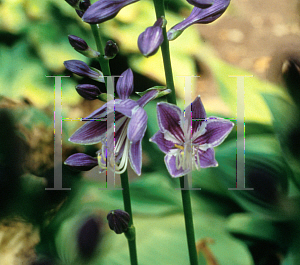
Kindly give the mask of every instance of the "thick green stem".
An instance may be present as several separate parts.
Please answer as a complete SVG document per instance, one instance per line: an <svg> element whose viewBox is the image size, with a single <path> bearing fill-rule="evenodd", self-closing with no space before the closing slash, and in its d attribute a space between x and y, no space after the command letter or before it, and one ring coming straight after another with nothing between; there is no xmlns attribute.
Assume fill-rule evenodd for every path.
<svg viewBox="0 0 300 265"><path fill-rule="evenodd" d="M104 76L111 76L111 73L109 64L109 60L105 59L104 58L104 48L102 43L101 36L99 32L99 25L97 24L91 24L91 28L94 36L98 52L100 53L100 56L97 58L101 67L101 71L102 71ZM105 83L107 88L107 78L105 78Z"/></svg>
<svg viewBox="0 0 300 265"><path fill-rule="evenodd" d="M170 52L169 47L169 42L167 38L167 34L166 29L164 26L163 31L164 40L161 46L161 50L162 54L164 67L165 71L165 75L167 87L171 90L171 93L167 95L167 100L169 103L176 104L176 98L175 89L171 64ZM153 0L154 2L156 15L157 19L163 16L165 16L164 5L164 1L162 0Z"/></svg>
<svg viewBox="0 0 300 265"><path fill-rule="evenodd" d="M189 252L190 262L191 265L198 265L198 258L196 248L193 219L192 209L190 196L190 192L188 188L188 176L186 175L187 176L180 177L180 182L182 198L183 208L185 220L185 225Z"/></svg>
<svg viewBox="0 0 300 265"><path fill-rule="evenodd" d="M125 234L127 238L128 242L130 255L131 265L137 265L138 263L137 258L136 243L135 230L133 224L133 218L132 214L131 203L129 186L128 175L126 170L121 176L121 183L123 190L122 190L124 206L124 210L130 215L129 228L128 234ZM130 236L129 234L130 231Z"/></svg>

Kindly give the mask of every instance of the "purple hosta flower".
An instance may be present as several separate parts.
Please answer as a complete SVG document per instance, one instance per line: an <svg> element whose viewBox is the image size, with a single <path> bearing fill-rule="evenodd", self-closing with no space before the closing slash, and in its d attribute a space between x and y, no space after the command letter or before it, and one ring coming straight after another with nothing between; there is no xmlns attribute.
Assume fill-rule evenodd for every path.
<svg viewBox="0 0 300 265"><path fill-rule="evenodd" d="M163 42L164 40L162 27L164 18L159 18L154 24L153 26L147 28L144 32L139 35L138 40L138 45L139 49L143 55L147 57L155 54L158 50L160 46Z"/></svg>
<svg viewBox="0 0 300 265"><path fill-rule="evenodd" d="M92 24L96 24L101 23L115 17L122 8L132 3L139 1L140 0L99 0L90 6L87 10L82 17L82 21Z"/></svg>
<svg viewBox="0 0 300 265"><path fill-rule="evenodd" d="M200 168L213 167L218 165L213 148L221 144L231 131L234 125L231 121L214 117L207 117L207 116L199 95L183 113L177 106L167 103L158 103L157 108L158 121L160 129L150 140L158 145L159 148L166 154L165 161L168 171L172 177L179 177L187 174L194 169L200 170ZM188 115L189 112L193 115Z"/></svg>
<svg viewBox="0 0 300 265"><path fill-rule="evenodd" d="M87 64L82 61L78 60L67 60L69 61L64 61L64 64L67 69L72 72L80 76L87 77L88 77L99 82L105 83L103 73L100 71L96 69L91 69Z"/></svg>
<svg viewBox="0 0 300 265"><path fill-rule="evenodd" d="M209 7L204 9L196 7L194 7L191 13L188 18L187 18L173 27L169 30L167 36L170 41L175 39L187 28L192 25L197 23L202 24L207 24L213 22L223 14L227 8L230 2L230 0L215 0L212 6Z"/></svg>
<svg viewBox="0 0 300 265"><path fill-rule="evenodd" d="M211 6L214 2L214 0L187 0L187 2L196 7L201 8L207 8Z"/></svg>
<svg viewBox="0 0 300 265"><path fill-rule="evenodd" d="M109 168L119 174L123 173L126 169L129 161L134 171L139 175L141 174L142 158L142 149L141 142L146 130L147 122L147 115L143 107L151 100L157 97L159 90L151 90L136 101L129 99L133 89L133 76L131 70L126 70L119 79L117 83L117 93L120 99L116 99L105 104L86 118L86 123L73 134L69 140L72 142L82 144L91 144L102 143L102 148L97 152L100 171L101 172ZM108 116L115 113L115 121L106 121ZM109 108L111 104L115 108Z"/></svg>
<svg viewBox="0 0 300 265"><path fill-rule="evenodd" d="M86 171L90 170L99 164L97 159L83 153L75 153L67 158L64 164L77 171Z"/></svg>
<svg viewBox="0 0 300 265"><path fill-rule="evenodd" d="M100 89L97 86L89 84L80 84L76 86L76 91L77 91L79 95L88 100L94 100L98 98L98 97L101 93Z"/></svg>

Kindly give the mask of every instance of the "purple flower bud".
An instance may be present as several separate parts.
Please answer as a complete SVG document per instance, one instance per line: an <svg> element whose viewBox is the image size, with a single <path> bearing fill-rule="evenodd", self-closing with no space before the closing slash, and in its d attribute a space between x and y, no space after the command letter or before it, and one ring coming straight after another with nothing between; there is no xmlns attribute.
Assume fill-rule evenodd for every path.
<svg viewBox="0 0 300 265"><path fill-rule="evenodd" d="M113 210L108 213L107 218L109 226L111 230L115 231L116 234L120 234L127 231L129 222L130 220L130 215L126 212L122 210L116 209L118 210Z"/></svg>
<svg viewBox="0 0 300 265"><path fill-rule="evenodd" d="M89 84L80 84L76 86L76 91L77 91L79 95L88 100L93 100L97 99L97 98L101 93L100 89L97 86Z"/></svg>
<svg viewBox="0 0 300 265"><path fill-rule="evenodd" d="M82 256L86 258L89 258L94 254L97 247L101 239L101 232L103 225L103 223L100 217L92 216L84 222L84 223L80 228L77 235L77 239L79 251Z"/></svg>
<svg viewBox="0 0 300 265"><path fill-rule="evenodd" d="M115 17L122 8L132 3L139 1L140 0L99 0L90 6L84 14L82 18L83 21L92 24L96 24L101 23Z"/></svg>
<svg viewBox="0 0 300 265"><path fill-rule="evenodd" d="M79 51L83 51L87 50L89 46L87 44L84 40L74 35L69 35L68 38L71 45L74 49Z"/></svg>
<svg viewBox="0 0 300 265"><path fill-rule="evenodd" d="M88 65L82 61L78 60L69 60L64 62L65 67L70 71L80 76L87 77L88 77L97 81L104 83L104 78L102 72L90 69Z"/></svg>
<svg viewBox="0 0 300 265"><path fill-rule="evenodd" d="M230 0L215 0L213 4L209 7L204 9L196 7L194 7L191 13L188 18L187 18L173 27L169 30L167 36L170 41L175 39L187 28L192 25L197 23L200 24L207 24L213 22L223 14L227 8L230 2Z"/></svg>
<svg viewBox="0 0 300 265"><path fill-rule="evenodd" d="M187 2L199 8L204 8L202 9L210 7L214 2L214 0L187 0Z"/></svg>
<svg viewBox="0 0 300 265"><path fill-rule="evenodd" d="M133 90L133 73L131 69L129 68L121 74L121 77L119 77L116 87L116 91L120 99L127 99L132 94Z"/></svg>
<svg viewBox="0 0 300 265"><path fill-rule="evenodd" d="M86 171L90 170L99 164L97 159L83 153L76 153L68 157L64 164L68 166L72 169L76 171Z"/></svg>
<svg viewBox="0 0 300 265"><path fill-rule="evenodd" d="M88 9L90 5L91 5L90 0L81 0L79 4L79 9L84 12Z"/></svg>
<svg viewBox="0 0 300 265"><path fill-rule="evenodd" d="M163 23L163 19L159 18L155 23L153 26L147 28L144 32L139 35L138 40L138 45L139 49L144 56L148 57L155 54L164 40L162 28L161 27Z"/></svg>
<svg viewBox="0 0 300 265"><path fill-rule="evenodd" d="M104 51L105 49L105 54L104 58L107 59L112 59L116 56L119 51L117 44L115 43L111 40L107 41L106 45Z"/></svg>

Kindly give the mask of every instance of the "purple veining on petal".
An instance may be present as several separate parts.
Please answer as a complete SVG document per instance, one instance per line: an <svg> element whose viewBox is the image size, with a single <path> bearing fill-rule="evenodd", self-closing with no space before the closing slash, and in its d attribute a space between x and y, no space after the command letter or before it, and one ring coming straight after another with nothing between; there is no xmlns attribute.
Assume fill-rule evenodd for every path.
<svg viewBox="0 0 300 265"><path fill-rule="evenodd" d="M165 161L165 163L169 173L170 173L171 177L175 178L183 176L191 172L191 169L189 169L183 170L182 168L178 169L176 167L176 158L175 156L171 154L167 154L164 159Z"/></svg>
<svg viewBox="0 0 300 265"><path fill-rule="evenodd" d="M160 131L159 131L149 140L152 142L157 144L160 150L164 152L165 154L169 152L173 147L174 149L174 143L171 141L169 141L164 138L164 134Z"/></svg>
<svg viewBox="0 0 300 265"><path fill-rule="evenodd" d="M81 144L87 144L89 145L98 143L104 139L107 127L106 121L87 121L84 125L77 130L69 139L70 142Z"/></svg>
<svg viewBox="0 0 300 265"><path fill-rule="evenodd" d="M142 149L141 140L140 140L135 143L133 143L130 145L129 158L132 169L136 172L137 175L141 175L142 159Z"/></svg>
<svg viewBox="0 0 300 265"><path fill-rule="evenodd" d="M116 91L120 99L125 100L123 99L128 99L131 94L132 94L133 90L133 84L134 86L133 79L133 73L131 69L130 68L128 69L122 73L117 82L116 89Z"/></svg>
<svg viewBox="0 0 300 265"><path fill-rule="evenodd" d="M140 107L144 107L147 103L156 98L159 93L159 91L157 90L152 90L150 91L137 100L136 102Z"/></svg>
<svg viewBox="0 0 300 265"><path fill-rule="evenodd" d="M205 151L199 150L198 151L199 158L200 160L200 164L201 168L214 167L218 166L218 164L216 160L215 159L215 152L213 148L210 148Z"/></svg>
<svg viewBox="0 0 300 265"><path fill-rule="evenodd" d="M225 139L231 131L234 125L231 121L215 117L209 117L206 122L206 128L205 126L206 131L205 133L197 138L192 142L200 145L202 144L206 144L206 143L211 145L211 147L215 147L221 144Z"/></svg>
<svg viewBox="0 0 300 265"><path fill-rule="evenodd" d="M122 8L132 3L139 1L140 0L99 0L93 4L87 9L82 17L82 21L92 24L96 24L101 23L115 17Z"/></svg>
<svg viewBox="0 0 300 265"><path fill-rule="evenodd" d="M169 132L179 141L183 141L184 137L184 135L182 129L180 125L181 115L181 111L177 106L167 103L158 103L157 105L157 109L158 123L160 128L162 132L168 131Z"/></svg>
<svg viewBox="0 0 300 265"><path fill-rule="evenodd" d="M99 79L100 75L100 74L95 71L91 70L88 65L84 62L79 60L67 60L69 61L64 61L64 64L67 69L72 72L80 76L85 76L94 79Z"/></svg>
<svg viewBox="0 0 300 265"><path fill-rule="evenodd" d="M132 117L133 113L132 114L133 109L135 109L139 108L139 106L136 101L129 99L125 99L127 100L124 100L119 104L115 106L115 111L118 112L122 113L124 115L130 118Z"/></svg>
<svg viewBox="0 0 300 265"><path fill-rule="evenodd" d="M134 143L142 139L145 133L147 125L147 120L148 118L146 112L143 108L138 107L137 109L133 111L133 114L128 126L127 136L129 140L130 141Z"/></svg>
<svg viewBox="0 0 300 265"><path fill-rule="evenodd" d="M206 118L207 116L202 102L200 96L197 96L195 100L192 103L192 135L198 129Z"/></svg>

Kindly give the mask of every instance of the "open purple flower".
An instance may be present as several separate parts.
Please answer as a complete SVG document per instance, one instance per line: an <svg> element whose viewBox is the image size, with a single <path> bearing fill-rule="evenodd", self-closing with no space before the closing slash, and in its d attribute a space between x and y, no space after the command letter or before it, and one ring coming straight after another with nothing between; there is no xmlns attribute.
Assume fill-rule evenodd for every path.
<svg viewBox="0 0 300 265"><path fill-rule="evenodd" d="M86 11L82 17L82 21L92 24L96 24L101 23L110 19L114 18L122 8L132 3L139 1L140 0L99 0L90 6Z"/></svg>
<svg viewBox="0 0 300 265"><path fill-rule="evenodd" d="M126 169L129 161L134 171L139 175L141 174L142 160L142 149L141 142L146 130L147 124L147 115L143 107L151 100L157 97L159 90L151 90L136 101L129 99L130 94L133 92L133 72L129 69L122 74L117 83L117 93L120 99L116 99L105 104L100 108L84 119L87 122L81 127L71 136L69 140L74 143L85 144L91 144L102 143L102 148L97 152L98 158L98 162L101 172L109 168L119 174L123 173ZM107 116L114 112L116 120L108 122ZM110 109L109 104L115 106Z"/></svg>
<svg viewBox="0 0 300 265"><path fill-rule="evenodd" d="M190 15L186 19L179 23L174 26L168 31L167 36L170 41L175 39L187 28L192 25L197 23L200 24L207 24L213 22L223 14L229 5L230 1L231 0L215 0L213 4L209 7L204 9L202 8L194 7Z"/></svg>
<svg viewBox="0 0 300 265"><path fill-rule="evenodd" d="M174 105L167 103L158 103L157 108L158 121L160 130L149 140L159 145L157 146L166 154L165 159L165 163L169 172L172 177L179 177L187 174L195 169L199 170L200 168L213 167L219 165L215 159L214 147L220 145L231 131L234 125L231 121L215 117L207 117L207 116L199 95L183 113L176 105ZM191 116L187 114L191 112Z"/></svg>

